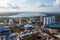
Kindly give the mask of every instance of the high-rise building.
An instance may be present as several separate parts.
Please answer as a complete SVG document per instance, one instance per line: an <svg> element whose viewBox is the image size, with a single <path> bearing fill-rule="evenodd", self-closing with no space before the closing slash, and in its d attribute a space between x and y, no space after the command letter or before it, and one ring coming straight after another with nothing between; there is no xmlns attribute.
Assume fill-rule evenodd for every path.
<svg viewBox="0 0 60 40"><path fill-rule="evenodd" d="M44 21L43 24L46 25L53 23L55 23L55 16L50 16L52 17L44 17Z"/></svg>
<svg viewBox="0 0 60 40"><path fill-rule="evenodd" d="M7 20L4 20L4 24L7 25L8 24Z"/></svg>
<svg viewBox="0 0 60 40"><path fill-rule="evenodd" d="M44 17L44 19L43 24L46 25L47 23L47 17Z"/></svg>
<svg viewBox="0 0 60 40"><path fill-rule="evenodd" d="M23 24L22 23L22 20L21 22L22 18L19 18L19 25Z"/></svg>
<svg viewBox="0 0 60 40"><path fill-rule="evenodd" d="M9 26L13 27L14 25L13 19L9 19L9 24L8 22Z"/></svg>

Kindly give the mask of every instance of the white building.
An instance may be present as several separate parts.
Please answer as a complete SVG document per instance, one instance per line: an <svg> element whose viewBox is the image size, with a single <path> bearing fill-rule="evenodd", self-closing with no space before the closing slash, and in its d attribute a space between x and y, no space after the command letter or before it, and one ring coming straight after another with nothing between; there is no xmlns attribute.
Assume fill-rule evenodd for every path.
<svg viewBox="0 0 60 40"><path fill-rule="evenodd" d="M8 22L9 26L13 27L14 25L13 19L9 19L9 24Z"/></svg>
<svg viewBox="0 0 60 40"><path fill-rule="evenodd" d="M43 24L46 25L53 23L55 23L55 16L50 16L52 17L44 17L44 21Z"/></svg>
<svg viewBox="0 0 60 40"><path fill-rule="evenodd" d="M22 22L22 18L19 18L19 24L20 26Z"/></svg>

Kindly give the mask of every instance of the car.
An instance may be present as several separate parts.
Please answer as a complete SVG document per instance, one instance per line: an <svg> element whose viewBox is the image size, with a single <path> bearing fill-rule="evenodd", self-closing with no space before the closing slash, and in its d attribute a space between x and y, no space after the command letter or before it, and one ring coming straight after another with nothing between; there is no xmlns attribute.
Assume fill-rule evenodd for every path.
<svg viewBox="0 0 60 40"><path fill-rule="evenodd" d="M22 37L29 36L33 33L24 32L21 32L20 35Z"/></svg>

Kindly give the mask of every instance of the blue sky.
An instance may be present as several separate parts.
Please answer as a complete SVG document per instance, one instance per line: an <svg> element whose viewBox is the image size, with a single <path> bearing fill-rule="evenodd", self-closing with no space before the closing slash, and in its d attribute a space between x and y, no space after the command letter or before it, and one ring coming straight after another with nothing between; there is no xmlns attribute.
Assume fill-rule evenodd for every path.
<svg viewBox="0 0 60 40"><path fill-rule="evenodd" d="M15 0L13 0L11 3L16 5L20 7L24 6L33 7L37 4L42 3L40 4L46 5L44 4L51 5L52 5L55 0L25 0L25 3L24 1L20 1L20 0L19 1Z"/></svg>
<svg viewBox="0 0 60 40"><path fill-rule="evenodd" d="M60 12L59 10L60 10L60 0L0 0L0 7L2 7L2 8L7 8L7 7L13 9L14 7L17 8L16 10L18 9L18 11L43 11L44 12L44 11L46 12L46 11L52 12L52 11L57 11L57 12ZM51 11L51 10L53 10ZM18 8L19 8L19 9ZM0 10L1 10L1 9ZM3 11L3 10L2 11Z"/></svg>
<svg viewBox="0 0 60 40"><path fill-rule="evenodd" d="M55 2L57 1L55 0L12 0L14 1L10 0L0 0L0 7L11 7L12 4L13 7L20 6L18 7L26 6L33 7L37 4L38 6L38 4L43 5L47 6L45 5L51 5ZM58 0L58 1L59 1L60 0Z"/></svg>

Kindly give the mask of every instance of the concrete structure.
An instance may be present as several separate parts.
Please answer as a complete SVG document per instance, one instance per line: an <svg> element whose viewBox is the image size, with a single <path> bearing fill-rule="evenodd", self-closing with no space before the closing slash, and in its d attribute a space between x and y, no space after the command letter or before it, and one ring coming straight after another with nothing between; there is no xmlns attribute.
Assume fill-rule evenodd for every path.
<svg viewBox="0 0 60 40"><path fill-rule="evenodd" d="M17 35L18 37L17 33L13 33L9 35L11 40L17 40Z"/></svg>
<svg viewBox="0 0 60 40"><path fill-rule="evenodd" d="M44 22L43 23L44 25L48 25L52 23L55 23L55 16L50 16L52 17L44 17Z"/></svg>
<svg viewBox="0 0 60 40"><path fill-rule="evenodd" d="M22 23L22 20L21 22L22 18L19 18L19 25L23 24Z"/></svg>
<svg viewBox="0 0 60 40"><path fill-rule="evenodd" d="M8 36L10 35L3 35L3 40L10 40L12 39Z"/></svg>
<svg viewBox="0 0 60 40"><path fill-rule="evenodd" d="M4 20L4 25L7 25L8 24L7 20Z"/></svg>
<svg viewBox="0 0 60 40"><path fill-rule="evenodd" d="M10 32L10 28L6 28L4 24L5 23L0 23L0 32L2 36L2 39L5 40L11 40L9 39L10 37L9 36Z"/></svg>
<svg viewBox="0 0 60 40"><path fill-rule="evenodd" d="M8 22L9 26L13 27L14 25L13 19L9 19L9 24Z"/></svg>
<svg viewBox="0 0 60 40"><path fill-rule="evenodd" d="M47 19L48 18L44 17L43 25L46 25Z"/></svg>
<svg viewBox="0 0 60 40"><path fill-rule="evenodd" d="M55 16L52 16L52 23L56 22L55 21Z"/></svg>
<svg viewBox="0 0 60 40"><path fill-rule="evenodd" d="M36 18L30 18L31 23L34 22L36 22Z"/></svg>
<svg viewBox="0 0 60 40"><path fill-rule="evenodd" d="M43 16L40 16L40 20L42 23L43 19Z"/></svg>

